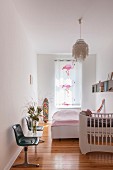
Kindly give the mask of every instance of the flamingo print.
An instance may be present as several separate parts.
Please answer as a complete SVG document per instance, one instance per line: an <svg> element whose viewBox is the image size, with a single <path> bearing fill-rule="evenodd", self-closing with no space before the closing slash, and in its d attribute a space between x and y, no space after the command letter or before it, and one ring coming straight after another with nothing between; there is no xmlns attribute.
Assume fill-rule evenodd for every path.
<svg viewBox="0 0 113 170"><path fill-rule="evenodd" d="M64 84L66 85L62 85L62 89L64 87L68 89L72 86L70 85Z"/></svg>
<svg viewBox="0 0 113 170"><path fill-rule="evenodd" d="M71 104L69 104L65 102L61 104L64 105L69 106Z"/></svg>
<svg viewBox="0 0 113 170"><path fill-rule="evenodd" d="M71 68L72 70L74 68L74 64L70 65L72 64L68 64L66 65L61 69L64 70L65 69L68 76L69 76L69 72Z"/></svg>
<svg viewBox="0 0 113 170"><path fill-rule="evenodd" d="M64 89L68 92L66 93L69 93L69 87L70 89L71 85L66 84L61 86L63 87L61 88L66 88Z"/></svg>

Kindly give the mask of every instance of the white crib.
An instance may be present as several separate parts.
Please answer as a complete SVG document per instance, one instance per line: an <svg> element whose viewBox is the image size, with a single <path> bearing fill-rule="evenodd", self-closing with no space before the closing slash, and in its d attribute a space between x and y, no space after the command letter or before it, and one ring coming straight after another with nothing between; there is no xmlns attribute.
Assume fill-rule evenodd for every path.
<svg viewBox="0 0 113 170"><path fill-rule="evenodd" d="M80 149L82 153L83 154L87 154L85 153L96 151L109 152L113 152L113 113L94 113L90 116L85 116L87 115L83 112L80 112L79 117L79 133L80 131L79 138L79 143Z"/></svg>

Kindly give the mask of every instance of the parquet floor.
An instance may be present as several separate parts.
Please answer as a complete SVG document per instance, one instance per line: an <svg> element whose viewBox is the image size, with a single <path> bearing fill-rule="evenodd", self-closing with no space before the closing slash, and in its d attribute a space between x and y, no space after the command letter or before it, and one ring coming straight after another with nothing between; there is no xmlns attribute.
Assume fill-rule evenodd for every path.
<svg viewBox="0 0 113 170"><path fill-rule="evenodd" d="M9 170L36 170L34 169L41 170L95 170L93 169L100 170L113 170L113 154L109 153L96 153L98 152L93 153L89 153L85 155L82 155L80 151L79 144L79 140L77 139L71 139L53 140L52 142L51 137L51 124L49 123L45 124L44 125L44 129L43 136L41 139L45 141L44 143L40 143L37 147L37 152L35 152L35 147L29 147L28 152L28 158L30 163L39 163L40 165L39 167L35 168L15 168L13 167ZM24 152L22 151L16 160L14 164L21 163L23 162L24 154Z"/></svg>

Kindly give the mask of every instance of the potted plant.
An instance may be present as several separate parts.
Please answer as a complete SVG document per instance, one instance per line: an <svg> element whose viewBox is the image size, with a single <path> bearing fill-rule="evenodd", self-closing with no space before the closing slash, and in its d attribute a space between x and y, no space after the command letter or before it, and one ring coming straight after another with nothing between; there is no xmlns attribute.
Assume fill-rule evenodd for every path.
<svg viewBox="0 0 113 170"><path fill-rule="evenodd" d="M36 128L37 124L39 121L39 117L43 116L41 115L42 109L41 107L36 104L38 103L33 102L32 104L31 102L27 108L28 110L27 111L29 115L30 119L31 117L32 125L33 133L36 132Z"/></svg>

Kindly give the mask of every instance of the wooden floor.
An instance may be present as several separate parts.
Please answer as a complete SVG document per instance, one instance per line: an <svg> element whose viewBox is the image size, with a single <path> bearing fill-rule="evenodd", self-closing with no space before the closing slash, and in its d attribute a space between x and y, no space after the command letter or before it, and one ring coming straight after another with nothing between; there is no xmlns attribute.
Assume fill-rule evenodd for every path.
<svg viewBox="0 0 113 170"><path fill-rule="evenodd" d="M27 170L25 169L33 170L37 169L38 170L95 170L93 169L100 170L113 170L113 154L109 153L89 153L85 155L82 155L80 151L79 144L79 140L77 139L73 139L53 140L52 142L51 137L51 124L49 123L45 124L44 125L44 130L42 139L46 142L42 143L40 143L37 147L37 152L35 152L35 147L29 147L28 152L28 158L30 163L39 163L40 165L39 167L35 168L15 168L13 167L9 170ZM24 152L22 151L16 160L14 164L18 163L22 163L23 161L24 156Z"/></svg>

